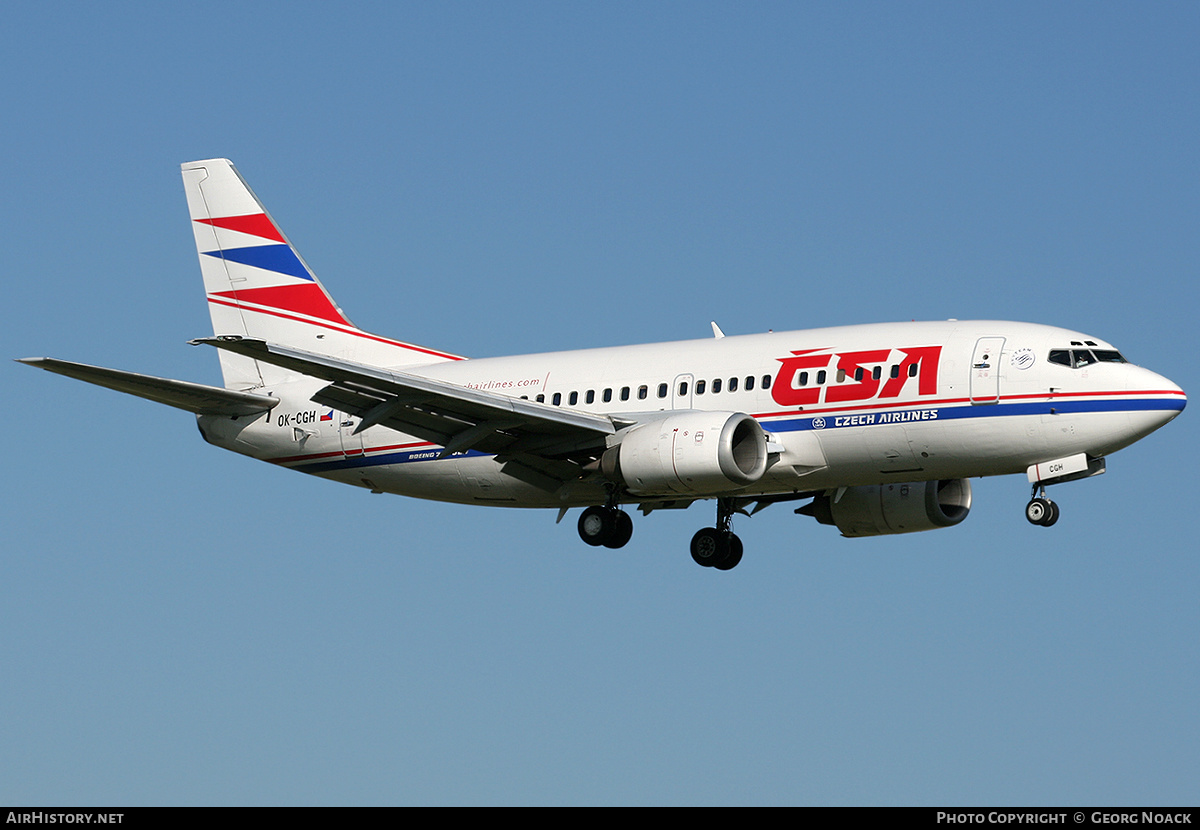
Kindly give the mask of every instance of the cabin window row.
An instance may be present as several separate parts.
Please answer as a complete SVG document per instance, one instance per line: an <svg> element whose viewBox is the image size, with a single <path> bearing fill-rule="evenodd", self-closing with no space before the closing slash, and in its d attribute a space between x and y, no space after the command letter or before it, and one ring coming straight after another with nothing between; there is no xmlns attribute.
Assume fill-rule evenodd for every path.
<svg viewBox="0 0 1200 830"><path fill-rule="evenodd" d="M796 382L799 387L809 386L810 380L815 380L815 385L825 385L828 379L828 371L823 369L815 372L815 377L807 371L800 371L796 377ZM867 369L861 366L854 369L852 376L854 381L861 382L867 377ZM901 364L892 364L889 369L888 374L891 379L898 379L901 374ZM875 366L870 369L870 378L877 381L882 379L883 366ZM917 377L919 367L916 362L908 364L906 373L908 377ZM841 383L851 376L843 369L839 368L835 374L835 382Z"/></svg>
<svg viewBox="0 0 1200 830"><path fill-rule="evenodd" d="M750 375L744 378L732 377L726 381L720 377L709 382L703 379L696 382L694 392L698 395L709 393L718 394L724 389L729 392L738 391L740 385L745 391L753 391L757 386L762 389L769 389L771 382L771 375L763 375L759 378ZM555 406L562 406L565 400L567 406L575 406L579 404L581 396L577 390L565 394L557 391L550 396L550 403ZM666 399L670 392L670 385L664 382L657 385L655 391L657 399ZM632 387L621 387L617 396L621 402L629 401L635 394ZM649 385L641 385L636 389L636 400L647 400L651 391ZM599 395L603 403L611 403L614 398L614 388L604 388ZM597 394L595 390L586 390L582 395L585 404L595 404ZM689 385L687 380L679 382L678 394L685 397L688 393ZM546 394L538 394L534 399L539 403L545 403L547 398Z"/></svg>
<svg viewBox="0 0 1200 830"><path fill-rule="evenodd" d="M760 379L755 376L746 376L745 378L731 377L727 379L717 378L710 381L703 379L695 381L695 395L712 394L718 394L724 391L732 393L738 391L739 387L744 391L752 391L757 387L765 390L770 388L772 377L768 375L762 375ZM683 380L680 384L679 395L687 395L688 382Z"/></svg>

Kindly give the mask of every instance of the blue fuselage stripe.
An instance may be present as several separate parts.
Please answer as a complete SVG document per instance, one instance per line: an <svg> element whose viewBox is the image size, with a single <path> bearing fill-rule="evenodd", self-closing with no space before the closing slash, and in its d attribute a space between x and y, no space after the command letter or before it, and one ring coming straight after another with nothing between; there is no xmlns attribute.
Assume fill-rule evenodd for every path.
<svg viewBox="0 0 1200 830"><path fill-rule="evenodd" d="M308 464L302 462L292 467L309 473L314 473L425 461L436 460L441 452L442 447L430 446L432 447L415 450L390 452L369 456L361 454L345 458ZM477 451L471 451L453 453L447 458L459 458L490 455Z"/></svg>
<svg viewBox="0 0 1200 830"><path fill-rule="evenodd" d="M891 409L877 411L851 410L796 418L761 420L769 432L824 431L832 429L978 418L1081 413L1092 412L1182 411L1187 401L1176 399L1152 398L1148 399L1071 400L1043 400L1034 402L939 406L922 407L911 403ZM360 454L339 459L311 463L299 462L291 467L309 473L317 473L436 460L441 451L439 446L377 454ZM492 454L471 450L451 454L448 458L476 457Z"/></svg>
<svg viewBox="0 0 1200 830"><path fill-rule="evenodd" d="M1125 399L1121 400L1045 400L1033 402L920 407L909 404L902 408L868 412L863 411L842 413L821 414L808 417L763 421L771 431L797 431L907 423L923 421L1034 415L1069 414L1086 412L1181 411L1185 405L1185 401L1172 399Z"/></svg>

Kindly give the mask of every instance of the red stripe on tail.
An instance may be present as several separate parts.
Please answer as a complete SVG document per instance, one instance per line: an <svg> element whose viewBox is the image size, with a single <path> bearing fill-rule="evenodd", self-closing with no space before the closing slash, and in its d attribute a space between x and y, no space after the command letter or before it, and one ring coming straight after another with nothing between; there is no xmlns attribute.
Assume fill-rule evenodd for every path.
<svg viewBox="0 0 1200 830"><path fill-rule="evenodd" d="M311 281L299 284L256 288L214 293L210 296L227 297L239 302L252 303L273 308L294 312L352 326L350 322L340 313L320 287Z"/></svg>
<svg viewBox="0 0 1200 830"><path fill-rule="evenodd" d="M198 222L268 239L286 244L286 241L278 229L264 213L247 215L193 220Z"/></svg>

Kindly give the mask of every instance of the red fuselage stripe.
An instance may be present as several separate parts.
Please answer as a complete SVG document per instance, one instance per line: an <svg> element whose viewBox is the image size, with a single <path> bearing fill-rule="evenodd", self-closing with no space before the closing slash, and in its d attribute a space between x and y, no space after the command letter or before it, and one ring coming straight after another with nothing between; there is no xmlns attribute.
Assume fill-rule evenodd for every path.
<svg viewBox="0 0 1200 830"><path fill-rule="evenodd" d="M793 416L802 411L806 414L851 413L865 409L898 408L917 406L939 406L968 403L970 398L957 398L926 401L902 401L866 406L799 410L754 414L757 419L776 417ZM1099 392L1084 392L1005 396L1004 400L1035 399L1047 399L1088 396L1100 397L1115 396L1136 396L1159 395L1184 397L1184 392L1175 390L1143 390L1139 391ZM432 442L419 441L408 443L370 447L348 451L354 455L427 447L440 446ZM309 461L346 455L345 450L266 459L272 463L281 464Z"/></svg>
<svg viewBox="0 0 1200 830"><path fill-rule="evenodd" d="M376 452L437 446L431 442L422 442L409 443L366 448L361 450L356 449L349 451L355 455L364 454L368 452ZM347 453L343 451L328 452L269 459L270 463L282 464L301 461L309 461L324 458L341 456Z"/></svg>
<svg viewBox="0 0 1200 830"><path fill-rule="evenodd" d="M972 398L941 398L925 400L915 399L904 400L896 399L886 402L848 406L817 408L798 407L794 409L753 414L754 418L764 418L793 416L799 413L812 414L846 413L855 411L890 408L939 406L970 403ZM1043 393L1000 396L998 400L1006 401L1029 400L1049 400L1072 397L1117 397L1171 396L1186 397L1181 390L1120 390L1108 391L1058 393ZM993 399L989 399L986 405L993 403Z"/></svg>

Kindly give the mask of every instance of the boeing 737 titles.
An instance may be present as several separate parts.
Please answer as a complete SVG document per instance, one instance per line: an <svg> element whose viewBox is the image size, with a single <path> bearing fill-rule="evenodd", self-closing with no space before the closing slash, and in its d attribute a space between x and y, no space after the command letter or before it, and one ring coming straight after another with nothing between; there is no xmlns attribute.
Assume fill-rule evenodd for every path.
<svg viewBox="0 0 1200 830"><path fill-rule="evenodd" d="M196 341L219 350L224 389L47 358L24 358L27 364L193 412L206 442L268 462L370 490L459 503L557 509L560 522L569 508L582 507L577 530L588 545L621 548L632 536L633 522L622 506L637 505L643 513L715 499L716 523L695 533L690 552L697 563L726 571L740 562L744 547L732 530L733 518L781 502L806 501L796 510L853 537L932 530L962 523L971 507L970 477L1026 473L1032 488L1027 521L1048 527L1058 521L1059 507L1045 496L1045 486L1104 473L1106 457L1166 424L1186 407L1185 392L1166 378L1127 362L1115 346L1090 335L1045 325L991 321L893 323L725 337L714 322L712 339L474 360L370 333L351 323L227 159L182 164L183 178L214 334Z"/></svg>

